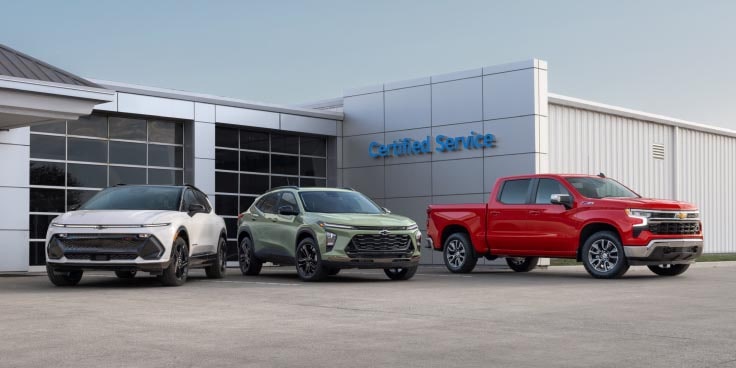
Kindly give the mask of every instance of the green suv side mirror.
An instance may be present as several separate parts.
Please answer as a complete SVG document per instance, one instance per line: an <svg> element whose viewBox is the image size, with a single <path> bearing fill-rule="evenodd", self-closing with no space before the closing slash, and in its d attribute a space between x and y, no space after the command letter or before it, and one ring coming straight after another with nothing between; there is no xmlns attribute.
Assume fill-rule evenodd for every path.
<svg viewBox="0 0 736 368"><path fill-rule="evenodd" d="M290 205L279 206L278 212L280 215L289 216L295 216L299 214L299 211Z"/></svg>

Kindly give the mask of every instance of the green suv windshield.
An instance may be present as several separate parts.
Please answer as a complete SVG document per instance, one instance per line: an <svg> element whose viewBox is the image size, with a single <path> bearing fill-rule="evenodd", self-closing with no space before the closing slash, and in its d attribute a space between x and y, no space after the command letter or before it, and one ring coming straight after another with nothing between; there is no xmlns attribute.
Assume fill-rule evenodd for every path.
<svg viewBox="0 0 736 368"><path fill-rule="evenodd" d="M328 191L307 191L299 193L306 212L327 213L351 213L374 214L380 214L384 212L382 208L366 197L358 192Z"/></svg>

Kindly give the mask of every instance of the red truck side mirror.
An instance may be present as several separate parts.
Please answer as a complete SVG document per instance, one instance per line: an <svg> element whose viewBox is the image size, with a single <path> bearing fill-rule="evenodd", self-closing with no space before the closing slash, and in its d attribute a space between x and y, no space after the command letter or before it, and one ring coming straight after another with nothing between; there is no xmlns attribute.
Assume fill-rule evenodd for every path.
<svg viewBox="0 0 736 368"><path fill-rule="evenodd" d="M550 200L551 204L559 204L563 205L567 209L571 209L573 206L573 198L568 194L552 194Z"/></svg>

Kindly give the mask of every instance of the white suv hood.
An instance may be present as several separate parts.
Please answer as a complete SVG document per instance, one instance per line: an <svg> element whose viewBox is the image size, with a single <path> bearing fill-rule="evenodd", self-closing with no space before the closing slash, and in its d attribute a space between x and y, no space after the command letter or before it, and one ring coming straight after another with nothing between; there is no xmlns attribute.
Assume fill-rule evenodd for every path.
<svg viewBox="0 0 736 368"><path fill-rule="evenodd" d="M167 222L179 212L173 211L155 210L83 210L79 211L68 212L58 217L54 220L55 223L67 225L138 225Z"/></svg>

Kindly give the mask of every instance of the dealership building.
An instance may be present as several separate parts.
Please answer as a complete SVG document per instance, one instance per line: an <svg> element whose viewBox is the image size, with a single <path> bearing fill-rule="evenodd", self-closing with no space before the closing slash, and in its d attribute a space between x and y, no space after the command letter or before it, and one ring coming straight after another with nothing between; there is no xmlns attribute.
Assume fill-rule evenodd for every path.
<svg viewBox="0 0 736 368"><path fill-rule="evenodd" d="M606 173L645 196L678 199L699 204L706 233L706 252L736 252L734 225L729 223L736 210L736 196L731 188L736 182L736 131L714 127L549 93L547 63L537 59L346 90L341 97L300 106L281 106L181 91L82 78L0 44L0 199L6 208L0 215L0 271L40 271L44 263L44 236L52 218L79 205L103 188L118 184L192 184L205 191L228 226L230 259L235 261L237 215L248 208L255 197L272 187L285 185L353 187L394 212L414 218L423 230L426 225L426 206L433 203L485 202L497 177L533 173ZM441 254L425 250L422 263L442 264Z"/></svg>

